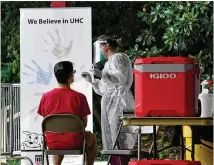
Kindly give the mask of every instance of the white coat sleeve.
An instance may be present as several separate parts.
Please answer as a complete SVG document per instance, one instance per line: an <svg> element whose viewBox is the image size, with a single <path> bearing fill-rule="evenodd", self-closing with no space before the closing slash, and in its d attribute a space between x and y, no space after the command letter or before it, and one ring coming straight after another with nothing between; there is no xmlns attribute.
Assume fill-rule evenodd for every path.
<svg viewBox="0 0 214 165"><path fill-rule="evenodd" d="M93 90L94 88L95 93L101 96L103 96L103 95L106 91L106 85L102 80L101 78L101 80L97 79L94 79L94 82L92 84Z"/></svg>
<svg viewBox="0 0 214 165"><path fill-rule="evenodd" d="M108 64L103 71L102 77L103 81L107 83L108 84L113 85L122 86L128 83L129 84L131 84L127 82L131 82L133 81L133 77L131 77L129 72L132 72L132 68L130 64L130 60L129 60L128 56L122 53L116 53L109 59ZM126 69L129 68L131 69Z"/></svg>

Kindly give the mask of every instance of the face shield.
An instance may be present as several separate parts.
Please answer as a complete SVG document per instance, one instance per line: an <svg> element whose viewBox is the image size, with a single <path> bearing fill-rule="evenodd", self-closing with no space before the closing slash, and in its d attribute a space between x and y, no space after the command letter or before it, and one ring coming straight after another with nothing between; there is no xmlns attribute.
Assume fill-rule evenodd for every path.
<svg viewBox="0 0 214 165"><path fill-rule="evenodd" d="M95 42L94 41L94 46L93 51L94 49L93 60L93 66L98 69L102 70L104 67L104 63L105 65L106 60L103 53L101 51L101 44L106 44L107 42L108 41L99 40Z"/></svg>
<svg viewBox="0 0 214 165"><path fill-rule="evenodd" d="M102 54L101 50L100 46L101 48L101 44L105 44L108 42L106 41L99 40L95 42L94 43L94 54L93 58L94 56L93 61L94 64L99 62L103 60L105 60L104 54Z"/></svg>

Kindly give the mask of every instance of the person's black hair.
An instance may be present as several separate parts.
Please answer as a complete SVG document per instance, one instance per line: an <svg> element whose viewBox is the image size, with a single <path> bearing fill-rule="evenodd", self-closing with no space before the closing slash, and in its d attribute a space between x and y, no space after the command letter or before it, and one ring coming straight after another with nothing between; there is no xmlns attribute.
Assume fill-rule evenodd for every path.
<svg viewBox="0 0 214 165"><path fill-rule="evenodd" d="M59 63L55 64L54 68L54 72L57 82L63 84L67 84L69 78L73 73L74 72L73 67L73 63L68 61L60 61L62 62L57 62Z"/></svg>
<svg viewBox="0 0 214 165"><path fill-rule="evenodd" d="M106 43L102 43L100 44L104 44L108 43L111 48L116 49L118 46L117 40L114 38L109 36L103 35L99 37L98 36L98 40L103 41L105 42L106 40Z"/></svg>

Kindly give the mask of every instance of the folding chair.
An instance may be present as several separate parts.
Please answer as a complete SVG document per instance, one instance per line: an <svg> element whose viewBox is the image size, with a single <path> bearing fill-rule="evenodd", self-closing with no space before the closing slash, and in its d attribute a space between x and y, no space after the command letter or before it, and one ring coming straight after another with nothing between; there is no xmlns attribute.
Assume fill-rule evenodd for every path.
<svg viewBox="0 0 214 165"><path fill-rule="evenodd" d="M42 123L42 129L43 139L42 160L42 165L44 165L44 156L46 156L47 164L48 165L49 165L49 162L48 155L83 155L83 157L82 164L84 165L85 163L85 153L87 156L86 149L86 144L85 131L85 127L83 122L81 119L74 115L68 114L55 114L45 117ZM81 150L51 150L47 148L45 136L45 132L60 133L67 133L82 132L83 136L83 149ZM87 159L87 163L88 165L88 161Z"/></svg>
<svg viewBox="0 0 214 165"><path fill-rule="evenodd" d="M136 126L123 126L123 124L121 121L117 134L116 139L111 150L102 150L102 154L105 155L110 155L108 160L107 165L109 165L111 158L111 156L129 157L137 157L138 155L138 149L127 149L119 150L121 149L115 150L115 148L117 145L119 149L118 142L118 140L117 142L120 133L126 133L135 134L139 134L139 130L141 133L142 134L148 134L150 133L145 133L142 131L142 127ZM141 154L146 157L151 157L151 154L148 152L141 151ZM124 113L123 117L124 116L132 116L134 115L133 111L132 113L128 112L129 113ZM156 134L158 130L159 129L157 129Z"/></svg>

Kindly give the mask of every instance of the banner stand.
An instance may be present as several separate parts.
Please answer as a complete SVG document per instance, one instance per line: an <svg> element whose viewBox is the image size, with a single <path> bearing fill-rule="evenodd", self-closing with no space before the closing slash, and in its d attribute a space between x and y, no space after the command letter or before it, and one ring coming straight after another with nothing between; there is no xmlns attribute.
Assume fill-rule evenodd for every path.
<svg viewBox="0 0 214 165"><path fill-rule="evenodd" d="M56 8L54 4L52 8L38 8L28 9L26 8L20 9L20 55L21 99L20 103L21 115L21 129L20 133L21 141L21 157L29 157L32 161L34 165L41 165L42 159L42 153L41 155L43 139L41 129L41 125L43 118L37 114L38 107L41 98L43 94L57 87L58 85L54 76L53 69L55 64L60 61L70 61L74 63L74 69L77 71L75 75L75 80L72 85L72 89L84 94L87 98L91 112L88 118L88 125L86 130L93 132L92 86L82 78L81 73L90 70L92 65L92 39L91 8L87 7L81 8L60 8ZM76 155L78 156L66 156L61 165L71 164L78 165L82 164L82 156ZM30 163L26 160L22 160L20 165L30 165ZM52 161L50 156L50 165L53 165Z"/></svg>

